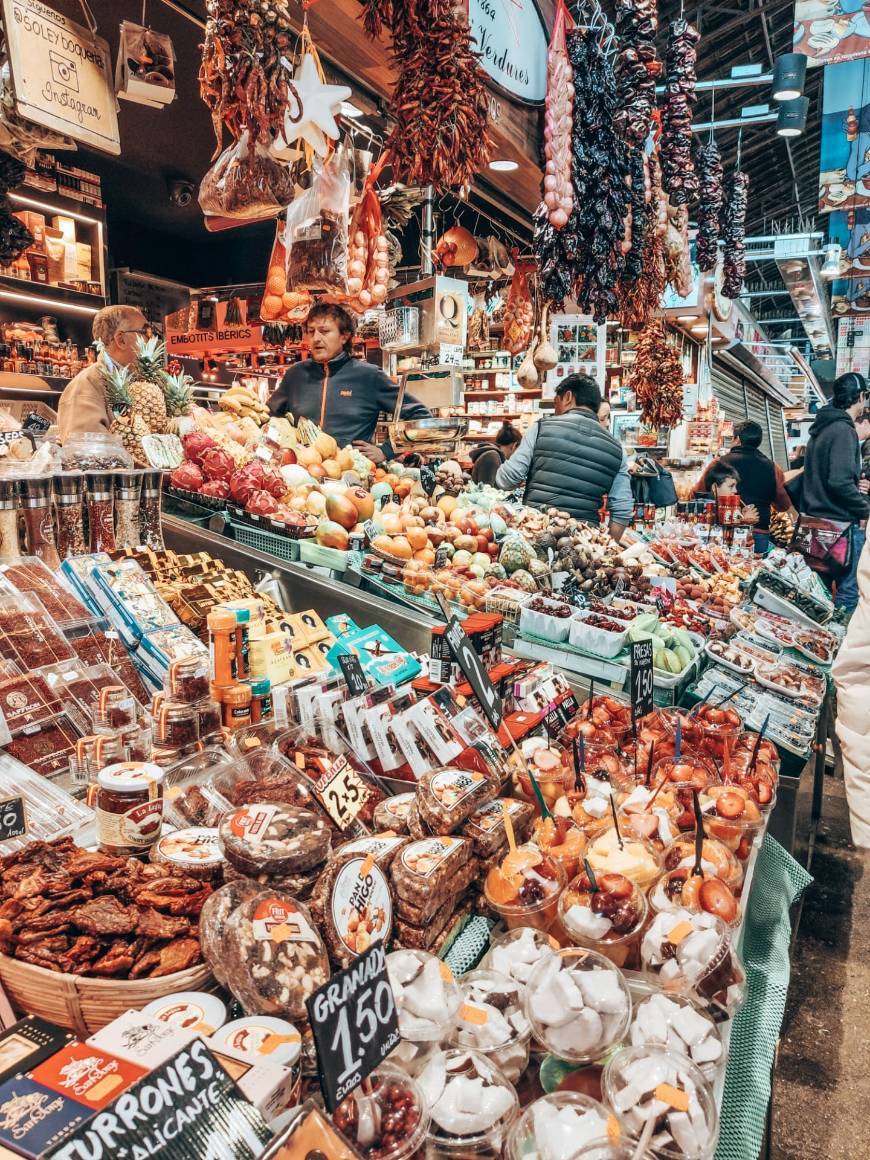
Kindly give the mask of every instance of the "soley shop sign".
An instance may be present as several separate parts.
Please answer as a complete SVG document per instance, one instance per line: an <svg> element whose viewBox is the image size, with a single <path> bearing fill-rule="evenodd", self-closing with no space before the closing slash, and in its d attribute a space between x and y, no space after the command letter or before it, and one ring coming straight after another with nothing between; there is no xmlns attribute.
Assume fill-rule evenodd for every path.
<svg viewBox="0 0 870 1160"><path fill-rule="evenodd" d="M547 34L535 0L468 0L470 26L482 67L496 86L508 95L524 103L535 104L544 102L546 91Z"/></svg>

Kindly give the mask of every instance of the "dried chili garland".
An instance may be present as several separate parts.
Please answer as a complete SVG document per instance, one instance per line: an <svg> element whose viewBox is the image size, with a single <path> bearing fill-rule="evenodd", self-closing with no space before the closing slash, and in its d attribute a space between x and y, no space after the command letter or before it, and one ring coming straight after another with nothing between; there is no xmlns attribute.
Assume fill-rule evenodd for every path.
<svg viewBox="0 0 870 1160"><path fill-rule="evenodd" d="M683 411L683 375L682 366L677 352L667 339L663 323L657 319L646 325L638 340L635 365L629 384L641 409L641 421L655 427L670 426L680 421Z"/></svg>
<svg viewBox="0 0 870 1160"><path fill-rule="evenodd" d="M720 227L724 250L722 291L725 296L732 299L738 297L742 289L746 270L745 247L745 222L748 203L748 193L749 181L748 175L736 169L727 183Z"/></svg>
<svg viewBox="0 0 870 1160"><path fill-rule="evenodd" d="M437 190L469 184L488 159L488 97L483 74L471 45L471 33L466 15L449 0L361 0L365 29L373 37L386 28L392 36L392 57L399 76L390 103L395 123L387 144L396 179L414 185L433 184Z"/></svg>
<svg viewBox="0 0 870 1160"><path fill-rule="evenodd" d="M644 241L642 259L642 268L640 276L620 287L621 325L634 329L642 329L652 319L659 307L666 282L664 255L664 237L667 224L667 202L661 187L661 172L657 147L646 160L649 184L649 198L645 207Z"/></svg>
<svg viewBox="0 0 870 1160"><path fill-rule="evenodd" d="M696 257L700 271L708 271L714 269L717 263L720 228L720 218L724 198L723 181L723 168L719 148L712 138L696 149L696 170L699 178L700 198L697 214L698 228L696 240Z"/></svg>
<svg viewBox="0 0 870 1160"><path fill-rule="evenodd" d="M670 23L666 55L666 94L662 109L661 157L664 188L674 206L683 205L695 200L698 194L698 180L692 161L692 111L695 98L697 43L701 37L696 29L683 18Z"/></svg>

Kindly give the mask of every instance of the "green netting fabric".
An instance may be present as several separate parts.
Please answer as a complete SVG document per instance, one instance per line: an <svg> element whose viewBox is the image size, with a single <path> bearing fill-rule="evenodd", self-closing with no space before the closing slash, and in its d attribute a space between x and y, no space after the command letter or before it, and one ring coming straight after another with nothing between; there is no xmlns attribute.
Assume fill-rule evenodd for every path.
<svg viewBox="0 0 870 1160"><path fill-rule="evenodd" d="M733 1023L721 1113L721 1132L715 1160L757 1160L763 1139L770 1092L771 1068L784 1011L790 976L789 948L791 936L789 908L813 879L772 837L766 834L758 857L744 932L743 955L747 972L746 1000Z"/></svg>
<svg viewBox="0 0 870 1160"><path fill-rule="evenodd" d="M475 916L467 922L446 953L442 957L455 976L461 976L475 967L488 948L490 932L494 923L482 916Z"/></svg>

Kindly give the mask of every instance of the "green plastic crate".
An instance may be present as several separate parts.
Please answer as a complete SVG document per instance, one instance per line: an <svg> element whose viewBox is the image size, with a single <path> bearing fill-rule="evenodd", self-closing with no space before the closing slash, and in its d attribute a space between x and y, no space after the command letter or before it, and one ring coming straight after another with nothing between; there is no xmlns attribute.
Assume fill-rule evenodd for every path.
<svg viewBox="0 0 870 1160"><path fill-rule="evenodd" d="M298 562L300 558L300 542L288 536L283 536L264 530L256 528L249 524L231 520L230 523L234 539L239 543L287 562Z"/></svg>

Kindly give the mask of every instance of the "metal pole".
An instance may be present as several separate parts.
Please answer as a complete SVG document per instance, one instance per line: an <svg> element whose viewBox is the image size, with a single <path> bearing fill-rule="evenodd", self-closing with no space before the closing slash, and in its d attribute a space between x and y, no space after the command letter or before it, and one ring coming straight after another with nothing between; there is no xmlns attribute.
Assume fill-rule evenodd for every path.
<svg viewBox="0 0 870 1160"><path fill-rule="evenodd" d="M695 88L697 92L717 91L738 88L755 87L773 83L773 72L742 77L732 77L696 82ZM666 85L656 85L656 95L662 95L666 93Z"/></svg>
<svg viewBox="0 0 870 1160"><path fill-rule="evenodd" d="M433 273L434 223L434 187L430 184L425 187L422 204L420 250L420 277L430 277Z"/></svg>
<svg viewBox="0 0 870 1160"><path fill-rule="evenodd" d="M691 124L691 129L693 133L707 132L711 129L719 130L725 128L750 128L754 126L775 123L778 118L778 113L769 113L757 117L735 118Z"/></svg>

